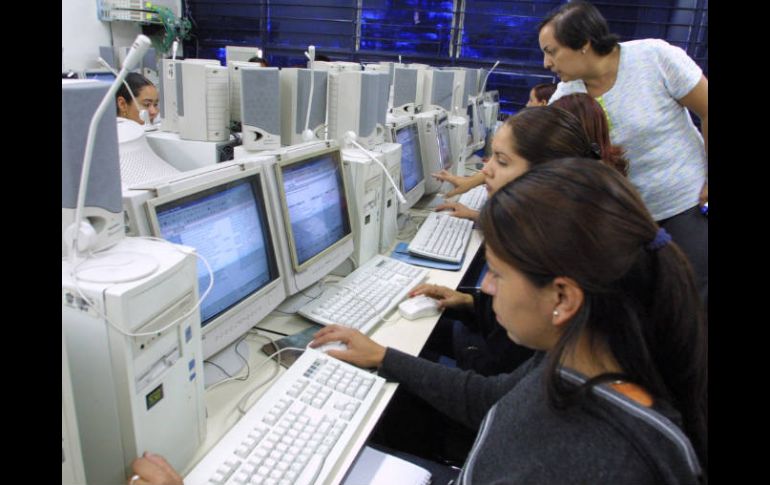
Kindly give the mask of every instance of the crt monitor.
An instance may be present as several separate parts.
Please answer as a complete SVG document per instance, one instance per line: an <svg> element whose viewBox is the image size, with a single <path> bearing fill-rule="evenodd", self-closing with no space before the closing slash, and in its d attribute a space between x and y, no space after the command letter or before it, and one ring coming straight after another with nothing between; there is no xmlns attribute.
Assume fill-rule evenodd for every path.
<svg viewBox="0 0 770 485"><path fill-rule="evenodd" d="M282 207L285 228L288 236L288 247L292 267L295 272L301 272L309 269L316 263L320 263L329 255L352 239L351 223L346 195L346 185L341 160L340 151L336 149L318 154L314 156L281 162L276 166L277 182L280 202Z"/></svg>
<svg viewBox="0 0 770 485"><path fill-rule="evenodd" d="M210 293L201 303L200 311L203 334L203 358L210 360L217 354L214 362L223 367L232 375L233 367L237 373L241 363L235 355L233 343L278 306L285 297L285 290L278 265L261 172L257 167L237 174L208 181L186 190L149 200L147 204L149 224L154 235L175 243L191 246L208 261L214 276L214 283ZM204 264L199 259L197 269L199 288L201 294L208 288L210 275ZM205 367L207 387L226 376L217 372L210 365ZM241 345L238 350L242 353L247 346Z"/></svg>
<svg viewBox="0 0 770 485"><path fill-rule="evenodd" d="M404 196L407 200L407 204L403 206L399 206L400 211L410 208L424 195L425 187L425 178L423 167L417 122L413 121L405 125L395 127L395 142L402 145L401 170L401 177Z"/></svg>

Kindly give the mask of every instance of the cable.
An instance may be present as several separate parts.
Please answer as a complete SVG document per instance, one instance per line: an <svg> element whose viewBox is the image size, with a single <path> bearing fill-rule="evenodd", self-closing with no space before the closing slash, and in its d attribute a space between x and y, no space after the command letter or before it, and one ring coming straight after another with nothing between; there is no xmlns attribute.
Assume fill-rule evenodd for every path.
<svg viewBox="0 0 770 485"><path fill-rule="evenodd" d="M277 376L277 374L281 367L280 362L280 358L277 361L276 371L268 379L263 382L258 384L240 399L237 408L242 415L249 411L247 409L243 409L242 405L259 389L272 380ZM255 372L268 362L272 361L274 357L278 356L282 353L289 350L304 352L305 349L302 349L294 347L286 347L279 350L270 355L255 367Z"/></svg>
<svg viewBox="0 0 770 485"><path fill-rule="evenodd" d="M208 295L213 287L214 279L214 275L210 265L204 257L194 251L190 252L182 249L178 246L163 239L151 237L138 237L138 239L143 239L167 244L186 255L191 254L200 259L206 267L209 273L209 285L204 293L187 313L173 321L161 329L150 332L137 333L135 334L127 332L113 324L98 308L95 302L83 294L82 290L77 283L79 279L76 272L78 267L88 260L94 253L89 253L87 257L72 268L70 275L73 281L73 285L79 295L106 323L125 336L134 337L157 335L165 331L191 315L199 308L201 303Z"/></svg>
<svg viewBox="0 0 770 485"><path fill-rule="evenodd" d="M208 364L215 367L221 371L227 378L213 385L208 389L211 389L223 383L224 382L228 382L236 380L239 381L244 381L248 379L250 375L250 369L248 361L238 350L238 346L245 341L245 335L235 343L234 351L241 359L244 363L246 367L246 375L240 377L232 376L224 369L220 366L214 362L207 360L202 361L204 364Z"/></svg>
<svg viewBox="0 0 770 485"><path fill-rule="evenodd" d="M406 199L399 189L397 184L394 181L391 175L382 162L369 151L359 144L355 139L356 136L354 132L350 131L346 133L345 140L358 148L371 159L378 164L385 174L388 180L394 189L398 200L403 204L407 203Z"/></svg>
<svg viewBox="0 0 770 485"><path fill-rule="evenodd" d="M265 381L254 386L252 390L248 392L241 398L236 406L241 415L243 415L248 411L244 407L246 403L258 388L259 389L266 384L274 379L278 374L281 368L281 353L276 341L268 336L259 334L257 331L249 330L248 335L255 335L267 339L276 351L276 367L272 375L267 379Z"/></svg>
<svg viewBox="0 0 770 485"><path fill-rule="evenodd" d="M302 136L304 141L311 141L313 137L308 135L309 127L309 118L312 107L314 88L314 71L315 49L314 45L309 45L308 50L304 55L310 60L310 87L309 96L304 128Z"/></svg>
<svg viewBox="0 0 770 485"><path fill-rule="evenodd" d="M485 91L487 82L492 72L493 72L500 62L499 60L495 62L495 63L486 76L478 95L479 96L483 95L484 91Z"/></svg>
<svg viewBox="0 0 770 485"><path fill-rule="evenodd" d="M252 329L263 332L267 332L284 337L289 336L289 334L284 333L269 329L265 328L259 327L255 325Z"/></svg>

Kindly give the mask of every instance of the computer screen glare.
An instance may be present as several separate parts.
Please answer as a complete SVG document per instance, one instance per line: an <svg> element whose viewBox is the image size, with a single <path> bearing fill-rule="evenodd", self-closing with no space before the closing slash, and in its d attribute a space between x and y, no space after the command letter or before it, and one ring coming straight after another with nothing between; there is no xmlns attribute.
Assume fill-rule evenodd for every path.
<svg viewBox="0 0 770 485"><path fill-rule="evenodd" d="M402 154L401 163L404 191L408 193L421 181L424 179L424 175L421 158L418 137L418 131L416 123L396 131L396 142L402 144Z"/></svg>
<svg viewBox="0 0 770 485"><path fill-rule="evenodd" d="M296 251L297 264L301 265L331 246L352 232L347 212L347 203L344 190L342 169L338 160L331 153L303 162L292 164L282 168L283 187L286 199L286 204Z"/></svg>
<svg viewBox="0 0 770 485"><path fill-rule="evenodd" d="M214 283L211 292L201 305L201 320L203 328L216 317L278 277L278 273L274 250L270 239L263 202L256 194L261 194L258 178L252 177L220 186L159 206L156 211L162 237L169 241L194 247L208 262L214 274ZM199 291L203 292L209 285L209 274L202 262L198 261L198 273Z"/></svg>

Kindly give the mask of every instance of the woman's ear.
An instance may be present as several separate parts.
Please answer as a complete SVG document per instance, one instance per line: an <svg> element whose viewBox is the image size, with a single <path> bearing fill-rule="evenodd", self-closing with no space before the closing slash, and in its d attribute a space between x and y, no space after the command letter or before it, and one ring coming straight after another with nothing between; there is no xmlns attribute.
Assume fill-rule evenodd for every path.
<svg viewBox="0 0 770 485"><path fill-rule="evenodd" d="M122 96L118 96L116 99L117 101L117 105L120 113L123 114L127 113L128 108L128 104L126 100Z"/></svg>
<svg viewBox="0 0 770 485"><path fill-rule="evenodd" d="M572 278L564 277L556 277L551 284L556 296L556 305L554 309L552 322L554 326L560 327L570 321L583 305L584 301L584 293L581 287Z"/></svg>

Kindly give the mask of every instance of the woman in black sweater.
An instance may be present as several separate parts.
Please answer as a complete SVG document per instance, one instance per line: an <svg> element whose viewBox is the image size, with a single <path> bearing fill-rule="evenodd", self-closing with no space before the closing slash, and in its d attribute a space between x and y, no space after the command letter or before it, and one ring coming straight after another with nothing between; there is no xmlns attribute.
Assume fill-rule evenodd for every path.
<svg viewBox="0 0 770 485"><path fill-rule="evenodd" d="M488 377L439 365L379 345L355 330L332 325L318 332L312 346L341 340L349 349L328 354L364 367L375 367L452 418L480 430L458 480L461 484L544 483L698 483L705 480L707 467L707 341L705 317L695 289L691 267L669 235L655 224L635 189L615 171L595 160L569 159L540 164L496 192L483 209L480 220L490 267L481 288L492 297L496 318L511 340L535 350L535 355L512 373Z"/></svg>

